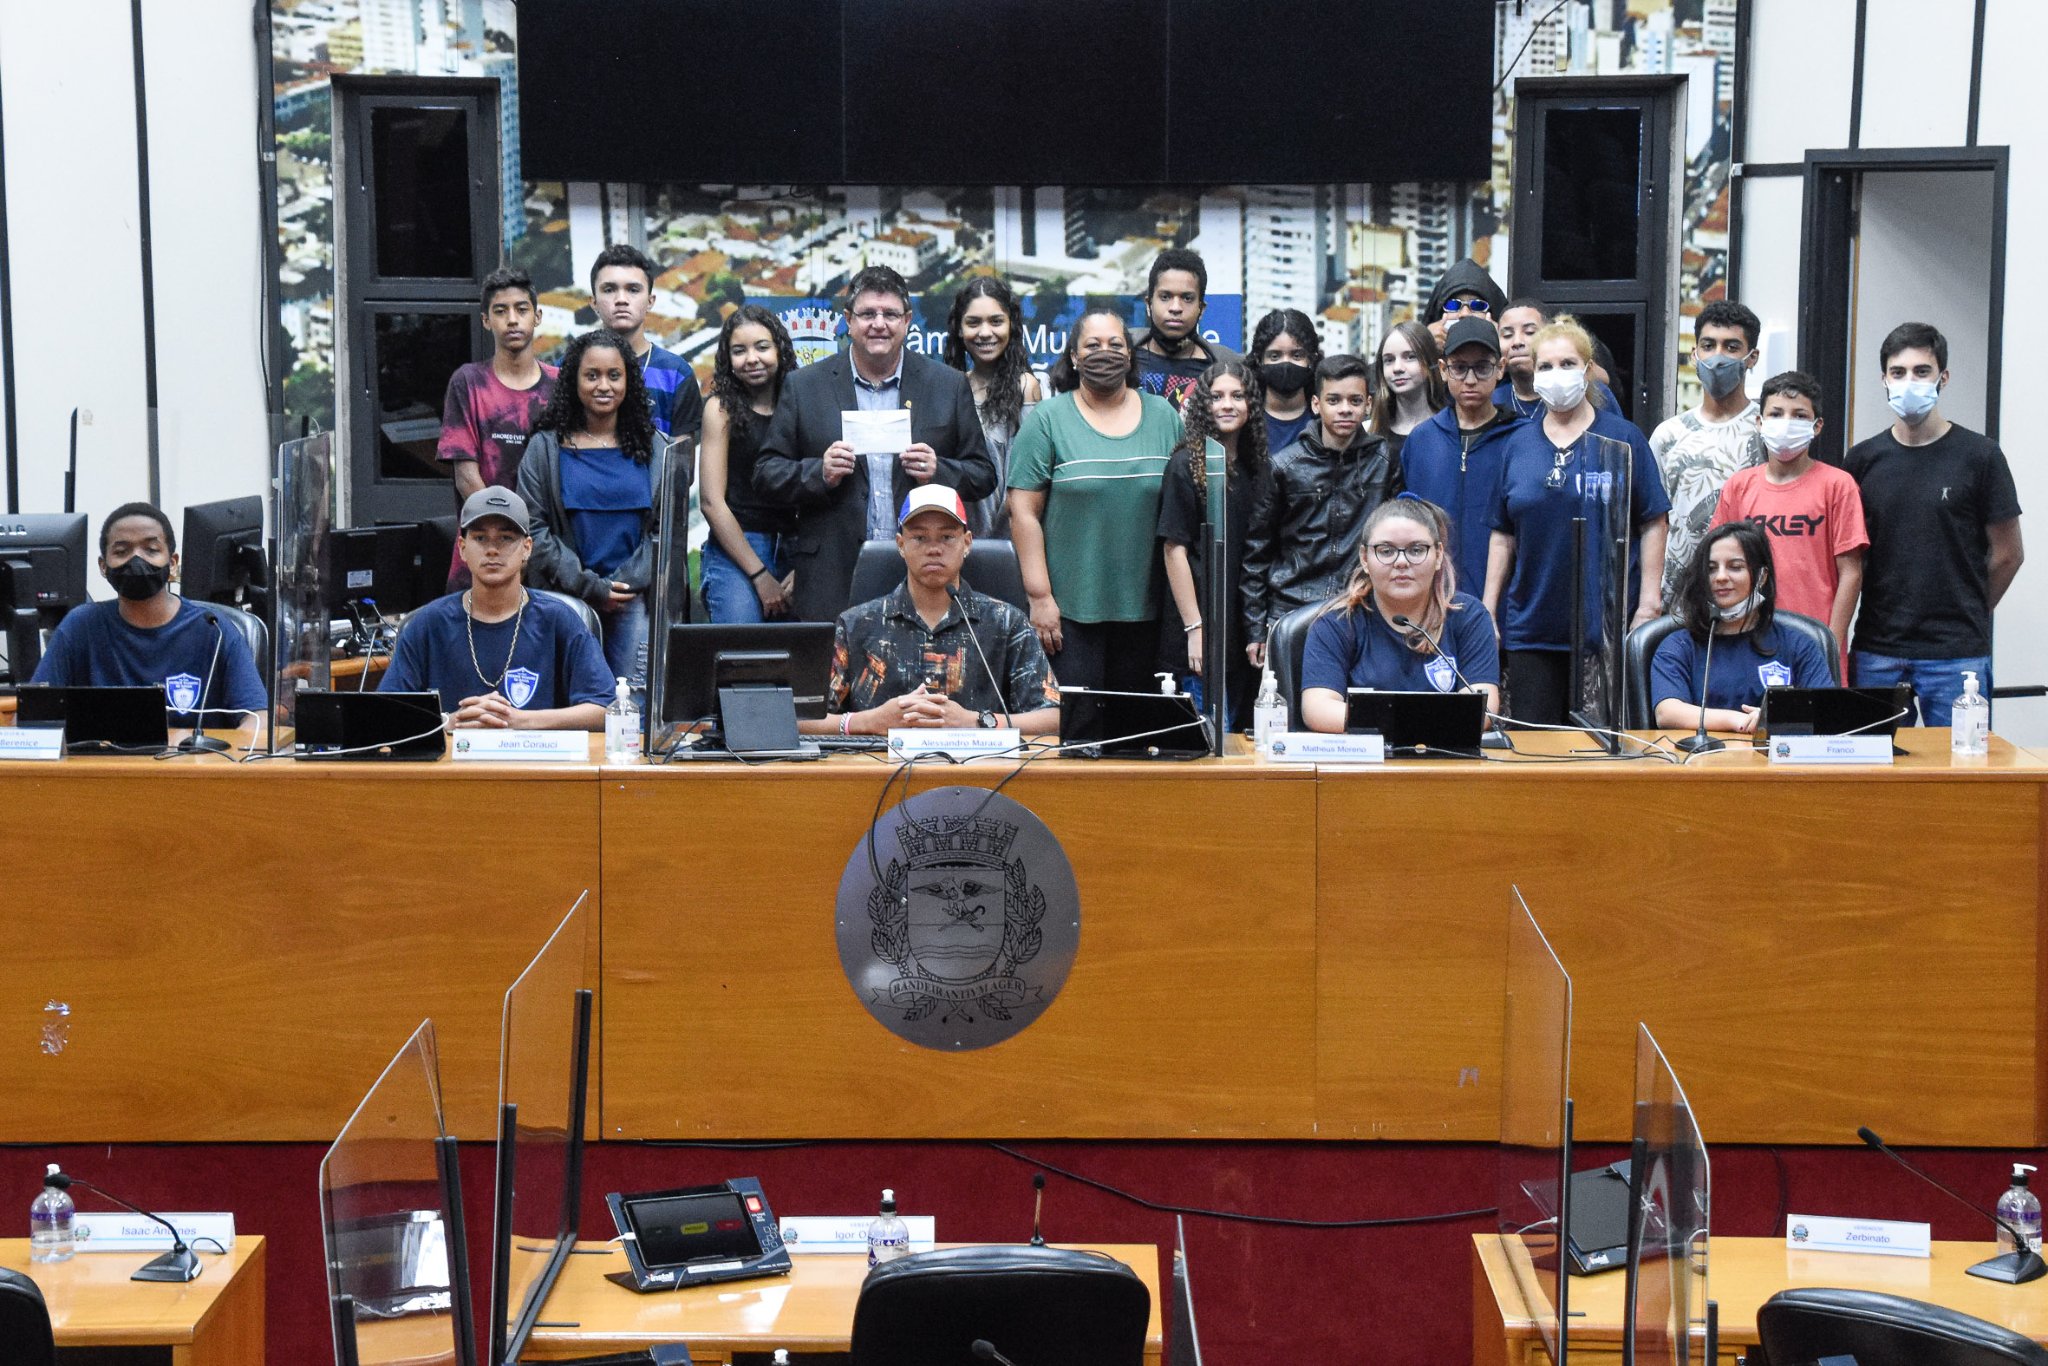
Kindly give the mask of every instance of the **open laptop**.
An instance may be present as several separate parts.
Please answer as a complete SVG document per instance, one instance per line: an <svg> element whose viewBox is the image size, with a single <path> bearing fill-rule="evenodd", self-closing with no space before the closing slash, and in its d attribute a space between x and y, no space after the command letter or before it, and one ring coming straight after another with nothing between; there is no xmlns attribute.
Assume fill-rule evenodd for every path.
<svg viewBox="0 0 2048 1366"><path fill-rule="evenodd" d="M16 724L23 727L64 727L67 749L73 752L107 751L144 753L169 747L166 694L162 684L133 687L88 687L25 685L18 690Z"/></svg>
<svg viewBox="0 0 2048 1366"><path fill-rule="evenodd" d="M1894 755L1905 753L1896 745L1896 730L1915 713L1915 693L1910 683L1900 683L1888 688L1816 688L1770 687L1764 692L1754 741L1759 748L1766 748L1772 735L1826 735L1881 734L1893 740Z"/></svg>
<svg viewBox="0 0 2048 1366"><path fill-rule="evenodd" d="M294 757L306 759L433 761L445 754L444 722L438 692L370 692L314 690L295 695Z"/></svg>
<svg viewBox="0 0 2048 1366"><path fill-rule="evenodd" d="M1481 693L1442 693L1431 691L1383 691L1353 688L1347 690L1347 732L1357 734L1378 732L1383 738L1387 758L1479 758L1486 727L1486 699Z"/></svg>

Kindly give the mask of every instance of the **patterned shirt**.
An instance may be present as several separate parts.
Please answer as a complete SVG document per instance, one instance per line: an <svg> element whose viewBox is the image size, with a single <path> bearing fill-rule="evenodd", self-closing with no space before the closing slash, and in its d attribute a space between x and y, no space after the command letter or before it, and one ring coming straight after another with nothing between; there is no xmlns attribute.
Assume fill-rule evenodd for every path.
<svg viewBox="0 0 2048 1366"><path fill-rule="evenodd" d="M553 365L541 364L539 380L527 390L512 390L497 376L490 361L465 364L452 375L447 386L437 456L444 463L467 460L476 462L478 475L486 486L516 487L519 461L536 419L550 398L558 372Z"/></svg>
<svg viewBox="0 0 2048 1366"><path fill-rule="evenodd" d="M927 626L917 611L906 583L883 597L846 609L838 618L828 703L834 713L863 711L915 690L920 683L948 696L969 711L1026 712L1058 704L1059 696L1051 666L1026 615L1010 604L976 592L962 582L957 601L936 627ZM1004 697L995 697L988 672L1004 680ZM989 666L985 671L969 632L976 632Z"/></svg>
<svg viewBox="0 0 2048 1366"><path fill-rule="evenodd" d="M1671 506L1663 580L1664 597L1668 601L1704 534L1711 529L1719 495L1731 476L1742 469L1761 464L1765 457L1757 420L1759 408L1753 401L1739 415L1722 422L1709 422L1697 408L1679 414L1658 425L1650 440Z"/></svg>

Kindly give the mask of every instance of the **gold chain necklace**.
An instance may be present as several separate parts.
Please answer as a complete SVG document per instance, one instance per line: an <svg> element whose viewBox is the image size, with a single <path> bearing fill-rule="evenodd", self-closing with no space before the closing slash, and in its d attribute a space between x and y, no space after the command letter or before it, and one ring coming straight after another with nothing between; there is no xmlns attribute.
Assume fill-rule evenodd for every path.
<svg viewBox="0 0 2048 1366"><path fill-rule="evenodd" d="M474 635L473 599L471 591L465 590L463 597L468 644L474 670L485 686L495 691L501 686L512 665L523 623L523 614L530 597L523 589L519 607L515 616L515 626L505 664L497 679L491 679L483 671L477 656Z"/></svg>

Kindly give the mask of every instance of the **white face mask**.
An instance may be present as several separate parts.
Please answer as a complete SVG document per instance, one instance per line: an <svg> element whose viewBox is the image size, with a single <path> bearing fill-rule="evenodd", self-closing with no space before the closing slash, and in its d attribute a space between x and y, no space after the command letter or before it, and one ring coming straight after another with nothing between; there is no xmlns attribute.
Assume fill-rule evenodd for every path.
<svg viewBox="0 0 2048 1366"><path fill-rule="evenodd" d="M1757 611L1762 605L1764 596L1760 586L1741 602L1730 606L1716 608L1719 620L1731 622L1739 620Z"/></svg>
<svg viewBox="0 0 2048 1366"><path fill-rule="evenodd" d="M1909 424L1918 425L1939 402L1939 383L1929 380L1908 380L1887 386L1889 405L1898 416Z"/></svg>
<svg viewBox="0 0 2048 1366"><path fill-rule="evenodd" d="M1537 373L1534 379L1534 387L1547 408L1553 412L1565 412L1577 408L1586 395L1588 372L1582 369L1554 369Z"/></svg>
<svg viewBox="0 0 2048 1366"><path fill-rule="evenodd" d="M1776 456L1792 455L1809 448L1816 432L1816 423L1807 419L1783 417L1765 418L1760 425L1761 440L1769 452Z"/></svg>

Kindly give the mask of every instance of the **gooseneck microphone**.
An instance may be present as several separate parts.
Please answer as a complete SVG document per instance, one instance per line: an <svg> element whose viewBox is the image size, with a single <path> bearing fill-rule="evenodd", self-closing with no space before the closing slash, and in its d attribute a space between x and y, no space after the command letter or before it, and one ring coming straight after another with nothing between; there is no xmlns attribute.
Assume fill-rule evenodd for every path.
<svg viewBox="0 0 2048 1366"><path fill-rule="evenodd" d="M1696 734L1676 741L1676 748L1690 755L1723 750L1726 746L1724 742L1709 735L1707 725L1707 703L1711 672L1711 660L1718 622L1710 622L1705 658L1702 667L1699 708L1700 712Z"/></svg>
<svg viewBox="0 0 2048 1366"><path fill-rule="evenodd" d="M1979 1215L1986 1218L2013 1237L2017 1251L1998 1255L1966 1268L1970 1275L2005 1283L2017 1284L2032 1281L2048 1273L2048 1264L2034 1251L2025 1233L1995 1213L1984 1209L1910 1162L1891 1148L1871 1129L1866 1126L1858 1128L1857 1135L1865 1144L1884 1154L1905 1169Z"/></svg>
<svg viewBox="0 0 2048 1366"><path fill-rule="evenodd" d="M172 1249L149 1261L130 1277L135 1281L183 1283L196 1279L203 1269L198 1256L185 1243L176 1227L162 1217L109 1193L91 1182L56 1171L45 1182L64 1190L73 1185L80 1186L115 1204L163 1226L171 1234Z"/></svg>
<svg viewBox="0 0 2048 1366"><path fill-rule="evenodd" d="M1463 673L1455 658L1445 651L1439 640L1422 623L1402 614L1395 614L1389 618L1392 624L1403 629L1411 629L1421 634L1441 658L1450 664L1454 674L1466 690L1480 693L1484 697L1483 691L1472 683ZM1482 748L1508 748L1507 736L1496 718L1482 738Z"/></svg>
<svg viewBox="0 0 2048 1366"><path fill-rule="evenodd" d="M209 712L206 705L224 642L224 633L216 613L207 610L203 617L216 633L215 645L194 711L195 725L192 734L178 743L177 750L184 753L207 752L226 752L231 748L227 742L204 734L204 727Z"/></svg>
<svg viewBox="0 0 2048 1366"><path fill-rule="evenodd" d="M1043 1196L1046 1180L1043 1173L1038 1173L1033 1176L1034 1200L1034 1211L1032 1235L1030 1241L1031 1246L1041 1247L1045 1245L1041 1224Z"/></svg>
<svg viewBox="0 0 2048 1366"><path fill-rule="evenodd" d="M1002 715L1005 728L1012 727L1011 715L1008 710L1003 687L983 651L975 624L969 616L956 583L947 585L947 595L959 609L967 626L974 650L994 691L996 706L991 709ZM1042 1189L1043 1180L1042 1176L1038 1181Z"/></svg>
<svg viewBox="0 0 2048 1366"><path fill-rule="evenodd" d="M1002 1353L988 1339L976 1339L971 1345L971 1350L974 1356L983 1361L991 1362L998 1366L1017 1366L1014 1362Z"/></svg>

